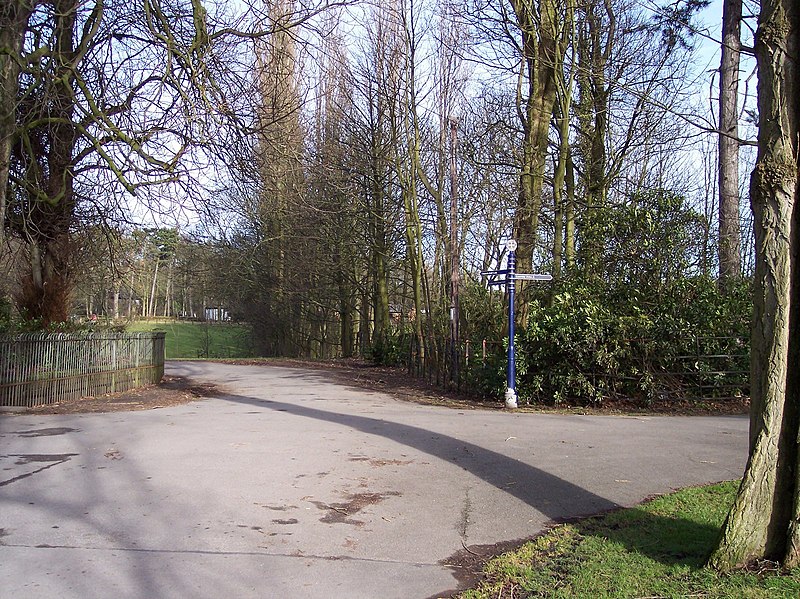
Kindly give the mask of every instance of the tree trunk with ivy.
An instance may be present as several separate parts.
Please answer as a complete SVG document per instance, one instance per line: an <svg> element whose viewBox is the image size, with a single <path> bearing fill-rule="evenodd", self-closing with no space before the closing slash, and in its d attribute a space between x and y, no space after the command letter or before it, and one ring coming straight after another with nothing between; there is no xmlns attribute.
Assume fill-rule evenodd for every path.
<svg viewBox="0 0 800 599"><path fill-rule="evenodd" d="M754 322L752 331L750 455L738 495L725 523L721 540L709 562L712 567L726 570L764 559L778 562L788 569L800 565L800 455L798 448L800 425L800 338L797 333L800 321L800 215L798 211L800 142L800 6L796 0L761 0L761 10L756 38L756 55L758 63L759 155L751 180L751 195L756 241L756 268L754 286Z"/></svg>

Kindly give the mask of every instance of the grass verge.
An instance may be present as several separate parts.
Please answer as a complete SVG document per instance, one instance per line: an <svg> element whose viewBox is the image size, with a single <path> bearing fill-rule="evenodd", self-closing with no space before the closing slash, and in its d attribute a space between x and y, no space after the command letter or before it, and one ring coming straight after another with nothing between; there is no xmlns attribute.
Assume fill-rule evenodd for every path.
<svg viewBox="0 0 800 599"><path fill-rule="evenodd" d="M246 325L231 323L218 323L179 321L164 321L160 322L142 321L134 321L126 327L128 331L166 331L165 346L166 359L193 358L245 358L253 356L250 328Z"/></svg>
<svg viewBox="0 0 800 599"><path fill-rule="evenodd" d="M557 527L516 550L493 559L485 567L485 578L478 587L458 595L462 599L488 599L537 597L558 598L768 598L800 598L800 569L787 573L780 573L769 563L756 570L721 574L702 567L716 541L719 531L738 487L738 482L728 482L704 487L687 489L655 499L641 506Z"/></svg>

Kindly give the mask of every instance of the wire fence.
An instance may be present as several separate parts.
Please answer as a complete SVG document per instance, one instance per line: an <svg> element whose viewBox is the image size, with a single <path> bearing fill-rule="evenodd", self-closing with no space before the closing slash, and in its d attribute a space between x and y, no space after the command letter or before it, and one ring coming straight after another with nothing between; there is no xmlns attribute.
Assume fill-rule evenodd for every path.
<svg viewBox="0 0 800 599"><path fill-rule="evenodd" d="M674 370L668 373L682 377L687 396L698 399L720 399L750 396L750 361L749 340L741 337L699 336L694 338L692 344L694 351L674 358Z"/></svg>
<svg viewBox="0 0 800 599"><path fill-rule="evenodd" d="M404 348L405 364L409 373L434 385L449 389L477 394L489 393L494 382L502 368L506 358L505 347L503 343L480 340L476 341L466 340L454 345L450 340L441 338L424 338L421 344L415 335L404 336L401 342Z"/></svg>
<svg viewBox="0 0 800 599"><path fill-rule="evenodd" d="M0 337L0 406L31 407L127 390L160 381L164 371L165 332L118 333L114 332L91 332L87 333L31 334Z"/></svg>

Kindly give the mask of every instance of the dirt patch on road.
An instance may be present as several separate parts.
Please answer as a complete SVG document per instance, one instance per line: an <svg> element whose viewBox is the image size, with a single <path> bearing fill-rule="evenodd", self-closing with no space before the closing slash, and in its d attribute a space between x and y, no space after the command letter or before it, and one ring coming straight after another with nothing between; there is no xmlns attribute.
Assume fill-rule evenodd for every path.
<svg viewBox="0 0 800 599"><path fill-rule="evenodd" d="M458 595L464 590L475 587L484 576L484 568L490 560L504 553L518 549L530 539L522 539L520 540L506 541L493 544L468 546L462 542L463 548L448 558L438 563L449 568L458 582L458 588L437 593L428 599L449 599Z"/></svg>
<svg viewBox="0 0 800 599"><path fill-rule="evenodd" d="M343 503L329 504L316 501L311 501L317 508L325 512L324 516L320 518L320 522L331 524L339 523L348 524L356 526L362 526L366 523L360 520L351 519L350 517L367 507L377 504L392 496L401 496L401 493L396 491L382 493L359 493L349 495L347 501Z"/></svg>
<svg viewBox="0 0 800 599"><path fill-rule="evenodd" d="M184 404L220 393L220 389L214 385L194 383L183 377L165 376L160 384L142 387L124 392L91 397L35 407L15 413L30 414L69 414L115 412L154 409Z"/></svg>

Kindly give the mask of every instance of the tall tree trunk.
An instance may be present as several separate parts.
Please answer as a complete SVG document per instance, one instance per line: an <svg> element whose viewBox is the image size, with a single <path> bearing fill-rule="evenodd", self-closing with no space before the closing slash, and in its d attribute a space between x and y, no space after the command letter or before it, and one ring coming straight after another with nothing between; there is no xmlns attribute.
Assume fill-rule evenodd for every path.
<svg viewBox="0 0 800 599"><path fill-rule="evenodd" d="M186 313L190 319L195 319L195 312L194 308L192 287L188 285L188 281L185 292L186 304Z"/></svg>
<svg viewBox="0 0 800 599"><path fill-rule="evenodd" d="M451 119L450 176L451 181L450 198L450 324L451 359L451 367L450 372L451 380L460 381L459 377L460 309L459 287L460 283L460 256L458 238L458 225L457 160L456 156L457 148L457 120Z"/></svg>
<svg viewBox="0 0 800 599"><path fill-rule="evenodd" d="M556 122L559 134L559 143L553 178L554 221L553 256L552 274L555 280L561 279L562 264L564 251L564 228L565 212L564 189L567 172L570 143L569 139L570 119L570 113L572 102L573 78L572 70L567 77L563 57L556 66L555 74L556 88ZM572 4L569 3L565 26L568 27L566 35L560 36L561 43L566 44L573 38L574 16ZM575 50L573 45L572 62L574 62Z"/></svg>
<svg viewBox="0 0 800 599"><path fill-rule="evenodd" d="M383 191L376 182L373 191L375 195L375 213L373 217L372 263L374 276L373 283L374 328L372 341L374 345L380 347L387 341L389 335L390 319L389 312L388 267L387 263L388 253L388 247L386 225L384 218L384 204Z"/></svg>
<svg viewBox="0 0 800 599"><path fill-rule="evenodd" d="M135 283L135 268L131 268L130 282L128 292L127 316L130 320L133 315L133 307Z"/></svg>
<svg viewBox="0 0 800 599"><path fill-rule="evenodd" d="M742 0L724 0L723 6L721 60L720 69L719 106L719 157L718 168L719 190L719 258L720 279L723 289L728 281L741 275L741 241L739 215L739 177L738 96L740 53L740 27L742 16Z"/></svg>
<svg viewBox="0 0 800 599"><path fill-rule="evenodd" d="M158 277L160 261L160 257L156 257L156 259L152 281L149 300L148 306L149 310L146 314L151 317L156 317L156 296Z"/></svg>
<svg viewBox="0 0 800 599"><path fill-rule="evenodd" d="M370 281L369 275L364 275L359 306L359 349L361 356L365 355L372 343L369 293Z"/></svg>
<svg viewBox="0 0 800 599"><path fill-rule="evenodd" d="M538 0L538 7L527 0L510 0L516 16L516 25L521 33L523 60L517 98L519 115L523 130L522 160L520 174L519 192L514 225L514 234L518 241L517 266L520 271L530 271L537 239L550 126L556 98L556 69L563 64L567 31L571 25L563 26L570 12L560 10L571 5L571 0ZM526 327L528 311L523 287L517 295L520 306L518 313L521 326ZM523 81L527 81L527 88L522 95Z"/></svg>
<svg viewBox="0 0 800 599"><path fill-rule="evenodd" d="M413 187L413 182L409 181L403 187L402 194L404 202L405 225L404 229L407 248L407 258L411 275L413 304L416 316L414 321L415 331L421 360L425 358L425 349L422 318L424 310L430 319L430 306L424 302L423 292L424 276L422 245L422 230L418 207L418 197Z"/></svg>
<svg viewBox="0 0 800 599"><path fill-rule="evenodd" d="M759 559L778 561L788 568L800 566L800 464L798 460L798 438L800 430L800 354L800 247L800 105L800 4L795 0L762 0L756 39L758 70L759 151L750 189L756 241L756 268L754 282L754 322L752 331L750 456L737 497L725 523L720 544L709 560L712 566L726 570Z"/></svg>
<svg viewBox="0 0 800 599"><path fill-rule="evenodd" d="M31 252L31 273L23 277L19 305L28 318L41 320L42 325L68 320L70 307L71 277L70 271L72 252L71 227L74 223L76 201L73 188L73 154L78 135L73 119L77 104L74 93L75 64L84 50L75 47L78 42L78 0L54 0L53 33L54 41L49 52L56 70L45 78L44 89L39 96L32 98L25 114L17 114L26 121L19 130L25 141L11 149L26 168L24 180L16 192L25 195L28 209L17 225ZM84 42L95 33L84 30ZM101 9L95 6L95 17Z"/></svg>
<svg viewBox="0 0 800 599"><path fill-rule="evenodd" d="M121 282L118 280L114 282L112 305L112 316L114 320L118 320L120 315L119 307L120 291Z"/></svg>
<svg viewBox="0 0 800 599"><path fill-rule="evenodd" d="M566 191L565 222L564 230L565 242L564 246L565 262L567 273L570 274L574 272L576 256L575 243L576 222L575 205L576 201L575 194L575 182L574 167L571 150L567 154L565 178Z"/></svg>
<svg viewBox="0 0 800 599"><path fill-rule="evenodd" d="M609 87L606 76L606 69L615 46L616 18L613 5L608 0L589 0L584 8L584 20L577 51L579 59L578 85L580 92L580 104L578 108L579 129L585 134L581 148L584 163L585 197L586 205L582 221L580 255L586 277L598 276L600 256L606 234L603 219L609 184L606 147L608 131Z"/></svg>
<svg viewBox="0 0 800 599"><path fill-rule="evenodd" d="M165 298L164 311L163 313L165 318L172 316L173 290L173 277L174 259L170 257L167 273L167 277L165 285Z"/></svg>
<svg viewBox="0 0 800 599"><path fill-rule="evenodd" d="M352 357L354 352L353 345L353 327L354 323L353 314L353 308L350 289L342 283L339 284L339 292L340 332L340 343L342 350L342 357L347 358Z"/></svg>
<svg viewBox="0 0 800 599"><path fill-rule="evenodd" d="M450 248L447 237L447 214L444 203L444 155L445 133L441 125L436 150L438 157L434 181L430 180L421 159L421 126L418 113L417 88L416 34L413 1L409 12L402 15L404 31L402 73L395 73L397 80L393 82L400 102L389 104L393 140L406 142L395 149L395 169L400 185L403 200L407 264L411 276L413 301L415 314L414 327L420 359L426 359L422 317L424 311L431 348L435 351L431 294L426 289L430 284L425 273L425 261L422 243L423 237L418 180L433 199L436 209L435 243L433 271L433 285L440 285L438 296L442 303L448 298L446 268L450 258ZM444 121L444 115L440 115L440 126Z"/></svg>
<svg viewBox="0 0 800 599"><path fill-rule="evenodd" d="M31 13L32 4L21 0L5 0L0 7L0 48L4 48L0 55L0 247L5 243L5 221L11 156L16 130L16 112L19 87L18 80L20 69L20 57L24 37L25 25Z"/></svg>

